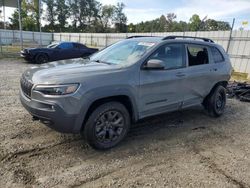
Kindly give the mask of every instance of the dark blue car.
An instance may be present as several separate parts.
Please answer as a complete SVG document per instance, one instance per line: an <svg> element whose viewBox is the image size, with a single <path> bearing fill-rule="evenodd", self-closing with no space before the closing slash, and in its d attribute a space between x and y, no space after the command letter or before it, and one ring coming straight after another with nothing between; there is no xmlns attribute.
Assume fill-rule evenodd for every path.
<svg viewBox="0 0 250 188"><path fill-rule="evenodd" d="M86 46L80 43L72 42L61 42L59 43L54 43L44 48L28 48L21 51L21 55L25 60L34 62L39 64L46 63L52 61L68 59L84 57L86 57L98 51L98 49L94 48L89 48Z"/></svg>

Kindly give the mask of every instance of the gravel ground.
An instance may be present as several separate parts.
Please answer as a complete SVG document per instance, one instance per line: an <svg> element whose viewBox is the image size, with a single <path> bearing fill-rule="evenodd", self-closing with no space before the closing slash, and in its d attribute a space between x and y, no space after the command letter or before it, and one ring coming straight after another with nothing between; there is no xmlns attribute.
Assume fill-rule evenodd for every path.
<svg viewBox="0 0 250 188"><path fill-rule="evenodd" d="M250 103L243 103L232 99L228 101L227 108L224 116L215 120L207 116L201 107L174 113L166 114L146 119L136 124L127 137L118 147L106 152L99 152L89 148L79 135L66 135L58 133L38 122L33 122L31 117L20 104L18 96L19 82L20 75L24 70L32 65L25 63L19 59L1 59L0 64L0 181L1 187L214 187L250 187Z"/></svg>

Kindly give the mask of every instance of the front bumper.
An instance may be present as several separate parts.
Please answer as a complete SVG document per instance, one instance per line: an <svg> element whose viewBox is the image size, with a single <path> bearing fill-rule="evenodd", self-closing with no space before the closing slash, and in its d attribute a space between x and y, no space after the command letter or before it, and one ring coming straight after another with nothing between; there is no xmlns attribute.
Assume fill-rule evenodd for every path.
<svg viewBox="0 0 250 188"><path fill-rule="evenodd" d="M26 52L22 51L20 52L20 56L26 60L30 61L34 59L33 58L32 55Z"/></svg>
<svg viewBox="0 0 250 188"><path fill-rule="evenodd" d="M79 130L75 130L74 127L75 127L78 116L78 115L67 114L59 105L51 103L43 102L35 100L30 99L25 96L21 90L20 93L20 100L25 109L34 117L42 122L49 127L59 132L66 133L79 133Z"/></svg>

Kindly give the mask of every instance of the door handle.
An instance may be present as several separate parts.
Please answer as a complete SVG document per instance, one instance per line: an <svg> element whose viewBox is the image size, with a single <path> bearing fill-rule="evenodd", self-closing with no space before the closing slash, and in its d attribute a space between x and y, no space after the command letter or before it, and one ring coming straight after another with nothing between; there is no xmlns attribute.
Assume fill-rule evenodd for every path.
<svg viewBox="0 0 250 188"><path fill-rule="evenodd" d="M178 73L176 73L176 76L179 77L185 77L187 75L181 72Z"/></svg>

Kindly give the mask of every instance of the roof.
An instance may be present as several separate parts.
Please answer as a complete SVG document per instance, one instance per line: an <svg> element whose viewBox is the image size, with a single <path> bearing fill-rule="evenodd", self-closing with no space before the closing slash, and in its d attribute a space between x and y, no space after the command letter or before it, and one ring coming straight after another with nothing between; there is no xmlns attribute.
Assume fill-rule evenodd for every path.
<svg viewBox="0 0 250 188"><path fill-rule="evenodd" d="M18 8L18 1L16 0L0 0L0 6L10 7L14 8Z"/></svg>
<svg viewBox="0 0 250 188"><path fill-rule="evenodd" d="M153 37L149 36L142 36L138 37L130 37L127 39L132 40L133 40L141 42L154 42L158 43L162 42L163 37L159 37L151 36Z"/></svg>
<svg viewBox="0 0 250 188"><path fill-rule="evenodd" d="M191 43L195 44L204 45L217 46L216 42L215 44L211 39L205 38L196 37L186 36L169 36L165 37L147 36L131 36L126 39L139 41L146 42L151 42L160 43L164 41L167 41L177 43Z"/></svg>

